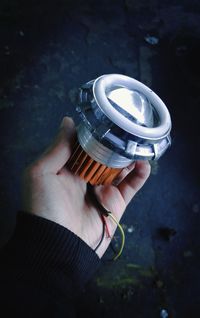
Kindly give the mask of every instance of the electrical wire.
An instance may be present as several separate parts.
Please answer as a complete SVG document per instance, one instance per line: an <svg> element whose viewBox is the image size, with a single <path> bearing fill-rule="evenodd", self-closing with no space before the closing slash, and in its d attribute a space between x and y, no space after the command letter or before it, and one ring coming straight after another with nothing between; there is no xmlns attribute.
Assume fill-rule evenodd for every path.
<svg viewBox="0 0 200 318"><path fill-rule="evenodd" d="M121 225L112 213L104 208L99 201L96 196L96 192L95 194L94 189L89 183L88 185L88 189L91 195L90 199L91 199L95 206L96 206L99 213L101 217L103 226L103 229L101 238L98 244L94 250L95 251L99 248L102 243L105 236L105 232L107 232L108 239L109 238L111 238L110 232L106 221L106 217L109 217L117 226L121 234L121 246L118 253L117 254L113 259L113 260L117 260L120 256L122 253L125 243L125 234L123 229Z"/></svg>
<svg viewBox="0 0 200 318"><path fill-rule="evenodd" d="M108 212L108 218L109 216L112 220L117 226L121 234L121 246L118 253L117 254L113 259L114 261L118 259L122 253L125 243L125 234L123 229L121 225L117 220L114 215L110 212Z"/></svg>
<svg viewBox="0 0 200 318"><path fill-rule="evenodd" d="M106 221L106 216L104 215L102 215L103 221L104 219L105 229L107 234L107 238L111 238L110 230L109 229L108 225Z"/></svg>
<svg viewBox="0 0 200 318"><path fill-rule="evenodd" d="M101 238L99 242L94 250L96 252L98 248L99 248L102 243L104 239L105 233L105 229L106 225L105 227L105 222L102 216L102 223L103 227L102 234Z"/></svg>

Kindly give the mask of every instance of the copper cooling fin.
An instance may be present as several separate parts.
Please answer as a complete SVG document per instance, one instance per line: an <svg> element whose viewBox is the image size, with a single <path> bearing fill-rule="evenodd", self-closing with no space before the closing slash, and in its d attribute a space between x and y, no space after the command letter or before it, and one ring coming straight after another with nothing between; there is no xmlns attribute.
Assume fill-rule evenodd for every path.
<svg viewBox="0 0 200 318"><path fill-rule="evenodd" d="M88 182L92 185L101 185L99 184L107 185L112 184L115 178L119 175L122 170L121 168L111 168L97 162L90 157L82 148L77 142L74 147L73 152L67 164L68 168L76 175L78 175L87 182Z"/></svg>

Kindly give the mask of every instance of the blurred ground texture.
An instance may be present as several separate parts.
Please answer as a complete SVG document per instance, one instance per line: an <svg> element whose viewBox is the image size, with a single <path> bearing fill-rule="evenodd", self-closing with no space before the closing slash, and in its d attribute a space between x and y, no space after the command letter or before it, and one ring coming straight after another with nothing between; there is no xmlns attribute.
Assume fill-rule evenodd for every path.
<svg viewBox="0 0 200 318"><path fill-rule="evenodd" d="M114 263L108 262L111 250L105 256L105 264L86 288L78 306L78 316L109 317L173 317L200 317L200 241L199 234L200 218L199 125L200 49L200 1L161 1L155 0L75 1L39 1L1 0L0 5L0 147L1 151L0 172L0 225L1 245L5 242L12 232L15 222L16 211L20 208L20 177L24 167L34 159L49 143L55 134L63 116L68 115L78 118L75 112L75 94L78 87L83 83L103 74L120 73L136 78L151 87L164 101L170 110L173 122L172 147L158 163L153 164L151 178L129 206L122 220L126 235L126 245L122 257Z"/></svg>

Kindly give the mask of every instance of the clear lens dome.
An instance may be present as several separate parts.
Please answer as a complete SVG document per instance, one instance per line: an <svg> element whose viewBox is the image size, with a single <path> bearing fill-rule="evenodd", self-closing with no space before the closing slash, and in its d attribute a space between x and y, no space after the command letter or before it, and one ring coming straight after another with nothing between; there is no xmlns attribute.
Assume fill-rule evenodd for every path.
<svg viewBox="0 0 200 318"><path fill-rule="evenodd" d="M142 125L146 127L154 127L155 124L154 115L153 109L151 104L144 94L136 90L130 90L126 88L119 88L114 90L113 90L107 94L107 97L113 107L122 114L122 115L138 125Z"/></svg>

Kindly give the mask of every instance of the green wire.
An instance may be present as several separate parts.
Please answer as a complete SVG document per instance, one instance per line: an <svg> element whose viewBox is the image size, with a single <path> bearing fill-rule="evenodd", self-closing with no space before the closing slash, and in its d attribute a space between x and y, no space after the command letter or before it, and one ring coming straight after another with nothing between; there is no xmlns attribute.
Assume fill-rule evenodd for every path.
<svg viewBox="0 0 200 318"><path fill-rule="evenodd" d="M116 224L120 231L122 240L120 249L118 253L113 259L114 261L117 260L122 253L125 243L125 234L123 229L121 225L117 220L114 215L110 212L108 212L108 216L112 219L115 224Z"/></svg>

